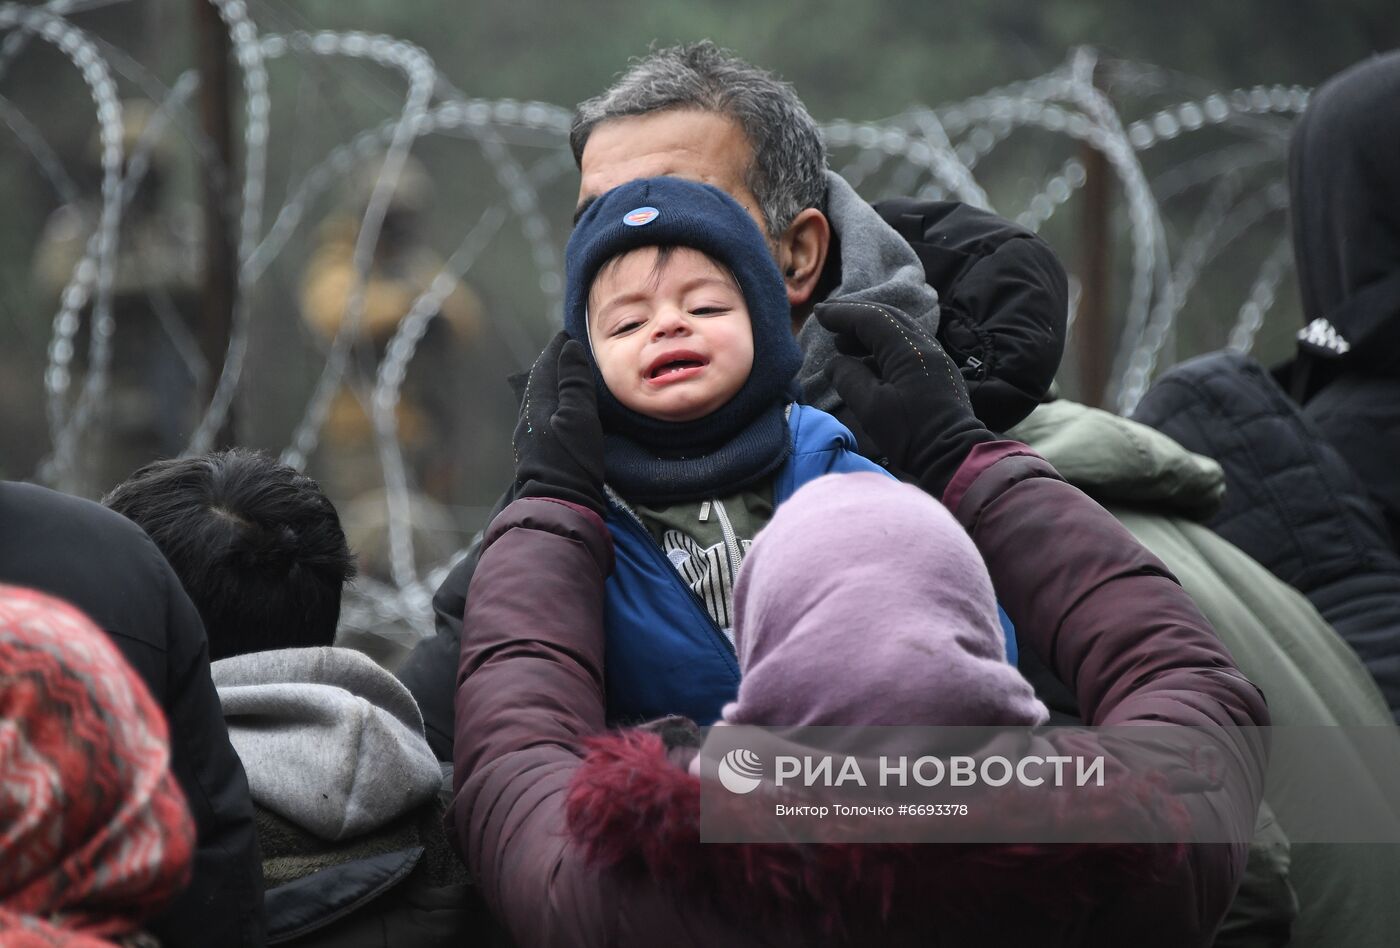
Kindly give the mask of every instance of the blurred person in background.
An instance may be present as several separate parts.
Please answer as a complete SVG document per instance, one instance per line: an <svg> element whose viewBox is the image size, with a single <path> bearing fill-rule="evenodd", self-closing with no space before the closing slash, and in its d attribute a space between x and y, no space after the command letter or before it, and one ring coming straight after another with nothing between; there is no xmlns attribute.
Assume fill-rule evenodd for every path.
<svg viewBox="0 0 1400 948"><path fill-rule="evenodd" d="M434 185L423 166L410 157L397 179L363 286L363 306L346 374L332 401L311 468L337 505L357 555L360 572L370 581L396 582L389 528L390 508L371 402L377 374L392 341L421 295L432 288L446 262L430 246L425 218L434 201ZM453 511L469 487L472 445L482 423L471 402L478 390L463 368L481 358L483 304L467 283L451 278L451 288L431 316L408 366L395 409L396 433L408 479L407 523L416 564L435 564L451 559L460 531ZM353 260L361 223L383 167L382 159L368 162L352 175L343 206L321 225L317 245L302 277L300 293L301 318L327 353L345 318L351 293L359 280ZM349 631L345 644L364 650L387 668L398 668L418 638L418 632L399 623L381 622L372 629Z"/></svg>
<svg viewBox="0 0 1400 948"><path fill-rule="evenodd" d="M171 769L166 720L149 692L108 639L87 618L67 604L32 590L0 585L0 943L17 948L57 945L74 948L154 943L142 927L189 882L196 830ZM169 944L197 944L196 938Z"/></svg>
<svg viewBox="0 0 1400 948"><path fill-rule="evenodd" d="M183 449L197 421L195 395L208 370L192 327L197 319L201 244L196 209L174 197L178 157L169 130L155 131L156 109L144 100L127 100L122 103L124 182L134 154L143 150L149 161L129 203L124 205L116 254L111 310L114 323L108 391L97 404L91 447L79 453L78 492L96 497L136 467L155 457L176 455ZM36 288L45 309L57 312L61 295L87 251L100 219L100 146L94 140L85 154L84 168L95 184L80 201L60 207L52 213L37 244L33 264ZM74 363L84 367L90 339L94 286L80 315L83 321L74 341Z"/></svg>
<svg viewBox="0 0 1400 948"><path fill-rule="evenodd" d="M418 298L431 287L446 262L429 246L423 216L433 200L433 183L419 162L409 159L396 183L363 287L364 305L352 351L352 368L333 401L326 424L318 466L331 495L343 506L383 484L369 402L379 365L392 339ZM461 449L467 433L459 429L465 417L456 394L461 388L455 371L467 347L480 332L483 316L481 300L469 285L455 280L451 291L437 308L415 352L396 410L398 436L419 489L440 503L452 503L458 486ZM321 227L318 243L300 284L302 318L327 348L341 328L357 277L353 256L362 220L383 166L378 160L360 169L353 177L347 207L331 216Z"/></svg>
<svg viewBox="0 0 1400 948"><path fill-rule="evenodd" d="M421 717L412 696L391 674L357 651L334 647L343 587L355 574L354 562L335 508L314 480L262 453L235 449L197 457L156 462L136 472L108 496L104 503L141 525L163 551L206 622L213 661L211 671L232 742L248 773L262 858L269 939L288 945L457 945L486 924L459 862L449 849L442 824L444 773L423 737Z"/></svg>

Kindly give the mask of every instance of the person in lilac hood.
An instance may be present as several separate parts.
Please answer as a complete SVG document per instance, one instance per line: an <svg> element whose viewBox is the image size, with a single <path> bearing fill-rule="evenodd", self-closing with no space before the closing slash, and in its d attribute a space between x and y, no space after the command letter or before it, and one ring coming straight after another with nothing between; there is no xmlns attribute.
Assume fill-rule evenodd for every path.
<svg viewBox="0 0 1400 948"><path fill-rule="evenodd" d="M489 904L521 945L985 944L1203 946L1210 943L1244 869L1245 843L1200 845L793 845L701 844L696 727L676 717L609 734L605 719L603 604L613 546L598 514L568 502L525 497L492 524L469 600L456 740L469 766L453 805L457 841ZM1035 724L1045 722L1046 710L1005 657L987 565L1004 566L1012 524L1032 505L1051 501L1081 518L1092 542L1062 541L1059 557L1026 560L997 587L1009 609L1040 608L1045 620L1027 630L1025 642L1067 674L1093 723L1209 726L1268 723L1262 695L1240 675L1184 593L1129 541L1108 515L1061 481L1029 450L1001 442L994 456L969 458L950 487L951 509L914 487L872 474L837 474L811 481L778 509L749 552L735 589L736 644L743 677L736 699L722 710L727 723L776 725ZM1035 795L1021 810L981 814L977 819L1028 822L1050 815L1064 821L1171 822L1192 818L1155 783L1111 764L1108 793ZM1231 729L1247 779L1210 803L1247 840L1262 789L1265 749L1248 730ZM1032 529L1033 544L1052 540Z"/></svg>
<svg viewBox="0 0 1400 948"><path fill-rule="evenodd" d="M1008 664L990 576L969 536L944 507L918 489L874 474L827 475L806 485L778 513L753 546L735 589L736 641L742 676L737 699L722 710L725 723L767 726L880 725L1036 725L1046 723L1049 714L1020 673ZM853 648L852 631L870 629Z"/></svg>

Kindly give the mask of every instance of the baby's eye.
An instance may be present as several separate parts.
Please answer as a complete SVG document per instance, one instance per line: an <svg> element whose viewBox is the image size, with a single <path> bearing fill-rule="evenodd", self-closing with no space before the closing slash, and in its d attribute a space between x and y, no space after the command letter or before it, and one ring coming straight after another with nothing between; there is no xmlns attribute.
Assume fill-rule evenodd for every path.
<svg viewBox="0 0 1400 948"><path fill-rule="evenodd" d="M692 315L701 317L719 315L728 312L730 308L726 306L719 306L702 306L694 308L690 311Z"/></svg>
<svg viewBox="0 0 1400 948"><path fill-rule="evenodd" d="M614 326L610 334L613 336L619 336L627 333L640 326L641 322L635 319L628 319Z"/></svg>

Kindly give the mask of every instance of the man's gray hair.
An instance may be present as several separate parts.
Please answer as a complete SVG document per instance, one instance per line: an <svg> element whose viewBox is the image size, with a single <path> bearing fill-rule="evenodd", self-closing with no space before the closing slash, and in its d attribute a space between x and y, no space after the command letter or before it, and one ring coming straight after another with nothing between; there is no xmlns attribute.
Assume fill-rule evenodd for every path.
<svg viewBox="0 0 1400 948"><path fill-rule="evenodd" d="M746 173L746 184L759 202L770 240L778 240L799 212L811 206L823 210L826 187L824 173L827 165L825 147L814 120L790 85L708 41L657 50L634 63L609 89L577 105L569 136L575 161L580 163L587 140L597 124L611 119L667 111L691 109L725 115L740 124L753 150L753 159Z"/></svg>

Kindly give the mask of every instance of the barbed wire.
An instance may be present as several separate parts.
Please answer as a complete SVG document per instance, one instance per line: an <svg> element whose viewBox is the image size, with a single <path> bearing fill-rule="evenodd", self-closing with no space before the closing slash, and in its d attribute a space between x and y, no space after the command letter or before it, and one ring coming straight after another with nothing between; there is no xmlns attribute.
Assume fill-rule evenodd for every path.
<svg viewBox="0 0 1400 948"><path fill-rule="evenodd" d="M502 196L486 206L398 323L375 373L368 406L387 507L390 582L363 579L347 598L347 626L395 623L418 630L431 627L430 593L451 563L418 563L412 537L412 474L403 457L396 413L415 353L436 313L508 223L517 226L529 249L542 311L557 324L563 287L560 246L540 202L540 190L573 167L567 140L571 111L544 102L472 98L452 84L423 49L391 36L310 30L260 34L245 0L210 0L229 36L244 98L236 306L224 363L186 452L198 454L211 446L237 394L247 386L251 292L286 251L320 196L358 167L379 161L373 192L361 216L352 254L353 280L323 366L281 457L301 469L314 452L361 326L375 246L399 178L416 143L428 135L461 139L478 147ZM1128 294L1110 388L1119 410L1129 412L1146 387L1201 274L1230 246L1268 222L1286 202L1281 170L1291 120L1307 106L1309 90L1286 84L1180 95L1178 79L1150 65L1100 60L1086 48L1052 72L949 104L914 108L882 121L831 120L821 127L832 154L850 154L838 167L853 184L944 197L990 208L994 197L977 174L989 157L1029 134L1070 145L1070 154L1042 149L1049 171L1008 215L1030 231L1041 231L1088 183L1085 151L1102 153L1123 201L1130 255ZM196 72L185 72L168 89L122 51L86 35L64 17L112 0L53 0L41 8L0 3L0 29L13 29L0 44L0 78L34 37L57 47L83 76L96 111L102 154L101 215L61 294L44 375L52 449L38 475L60 487L75 488L74 460L109 381L112 282L122 213L146 173L156 140L199 85ZM281 205L265 207L273 93L267 63L294 55L305 60L362 60L398 74L407 83L395 115L336 145L288 184ZM1291 262L1286 238L1279 238L1257 272L1228 339L1242 352L1253 345ZM0 98L0 117L63 200L73 202L78 189L35 124L10 99ZM159 107L129 156L122 154L122 120L113 71L132 79ZM1148 179L1142 156L1167 142L1212 131L1228 138ZM1173 101L1130 119L1095 81L1096 68L1109 76L1109 86ZM80 310L92 305L92 338L81 391L71 399ZM1170 241L1162 215L1207 188L1186 237ZM197 127L185 134L206 167L215 167L215 154ZM516 152L527 147L546 156L527 171ZM1084 288L1072 277L1071 326ZM161 310L165 332L179 336L171 311Z"/></svg>
<svg viewBox="0 0 1400 948"><path fill-rule="evenodd" d="M48 394L48 417L53 447L51 467L54 479L74 490L73 460L79 441L105 383L114 328L111 301L121 211L122 139L122 109L107 65L85 33L48 8L27 8L11 3L0 5L0 28L21 26L59 50L79 71L95 104L100 136L101 208L93 249L81 258L60 298L60 308L54 320L45 383ZM78 311L87 299L82 285L95 278L96 286L90 335L88 373L71 414L65 403L72 377L70 369L79 322Z"/></svg>

